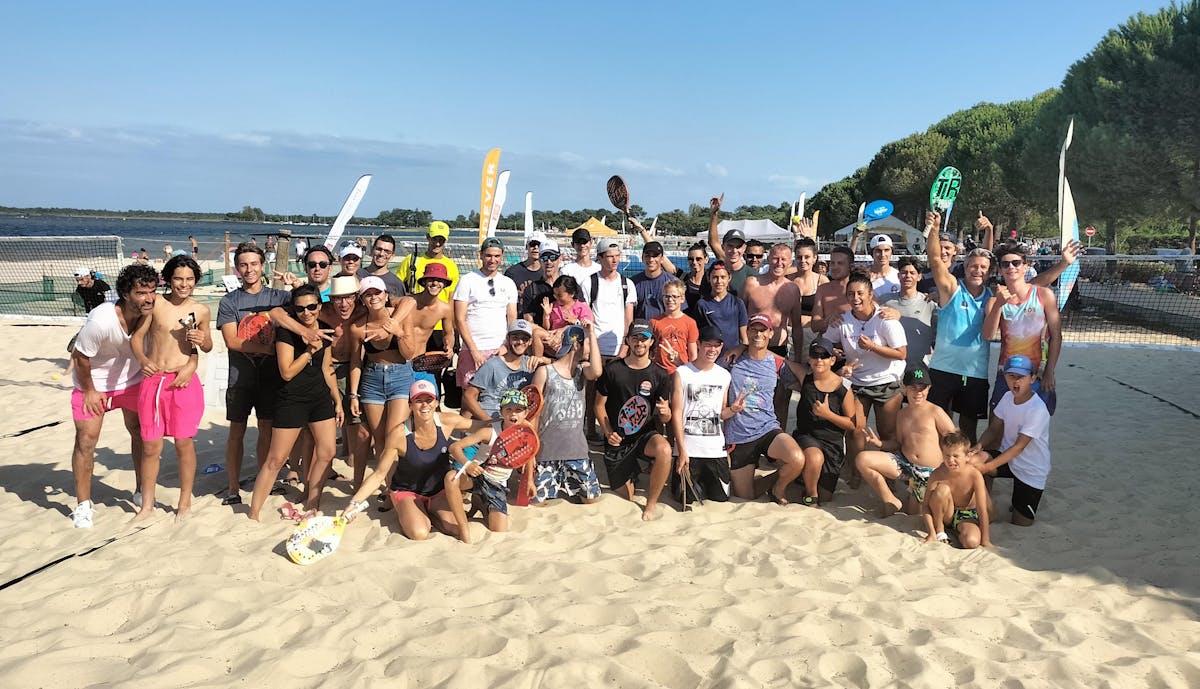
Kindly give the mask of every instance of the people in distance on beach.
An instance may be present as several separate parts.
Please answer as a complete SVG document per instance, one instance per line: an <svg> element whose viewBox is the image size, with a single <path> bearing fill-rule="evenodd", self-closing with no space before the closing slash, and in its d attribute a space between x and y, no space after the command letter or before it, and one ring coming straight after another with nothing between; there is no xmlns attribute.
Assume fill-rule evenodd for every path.
<svg viewBox="0 0 1200 689"><path fill-rule="evenodd" d="M504 259L504 245L498 238L490 237L482 242L479 252L481 267L461 277L454 291L455 326L463 344L457 363L457 380L459 387L465 390L472 378L487 359L496 354L506 338L508 325L516 319L517 288L513 281L499 272L499 268Z"/></svg>
<svg viewBox="0 0 1200 689"><path fill-rule="evenodd" d="M1008 388L994 410L994 415L978 445L989 454L979 467L982 473L1013 481L1012 500L1012 523L1022 526L1033 525L1051 467L1049 440L1050 415L1043 400L1035 394L1036 366L1028 356L1018 354L1007 359L1002 371Z"/></svg>
<svg viewBox="0 0 1200 689"><path fill-rule="evenodd" d="M196 466L195 438L204 410L204 393L197 372L200 351L209 352L213 346L210 328L210 309L192 298L193 291L202 274L199 264L188 255L176 255L166 262L162 275L168 282L170 292L162 299L156 299L151 317L143 320L131 338L131 345L146 377L140 387L138 410L143 446L141 486L142 504L136 519L146 519L152 514L164 436L173 437L179 467L180 493L176 514L176 521L189 517Z"/></svg>
<svg viewBox="0 0 1200 689"><path fill-rule="evenodd" d="M965 435L956 430L941 436L939 443L942 453L942 464L929 475L923 516L927 533L924 542L949 543L946 526L955 533L963 549L971 549L990 546L990 500L983 476L975 464L969 462L970 444Z"/></svg>
<svg viewBox="0 0 1200 689"><path fill-rule="evenodd" d="M638 318L631 323L625 340L628 352L625 357L608 362L596 385L595 413L605 441L604 460L611 489L633 500L637 479L643 471L643 463L650 463L650 479L646 491L646 502L642 518L647 521L654 518L659 498L671 471L671 446L655 422L666 425L673 415L669 403L673 392L670 375L650 360L650 351L654 343L651 323ZM630 419L638 428L627 435L617 425L622 407L636 396L645 402L645 418Z"/></svg>
<svg viewBox="0 0 1200 689"><path fill-rule="evenodd" d="M76 281L76 287L75 292L83 303L84 312L89 313L107 300L107 292L112 288L102 279L97 277L93 271L83 266L75 268L73 275Z"/></svg>
<svg viewBox="0 0 1200 689"><path fill-rule="evenodd" d="M193 235L189 235L188 238L190 244L190 248L193 259L200 261L199 249L199 245L197 240Z"/></svg>
<svg viewBox="0 0 1200 689"><path fill-rule="evenodd" d="M796 409L796 427L792 435L803 452L806 499L815 495L819 504L830 502L836 490L839 477L844 468L846 452L845 435L857 432L857 404L847 380L832 371L837 357L834 345L822 336L810 342L808 349L808 365L812 373L803 377Z"/></svg>
<svg viewBox="0 0 1200 689"><path fill-rule="evenodd" d="M879 449L859 452L855 461L862 478L882 500L882 515L886 518L905 507L889 488L888 481L903 477L908 480L911 496L919 503L924 503L926 483L930 474L943 462L939 442L941 436L954 430L953 424L944 410L927 400L930 376L925 366L913 366L906 369L903 380L908 403L899 413L896 421L897 435L895 439L882 440L868 428L861 432L865 444ZM909 509L911 514L917 508L910 504Z"/></svg>
<svg viewBox="0 0 1200 689"><path fill-rule="evenodd" d="M444 475L445 494L457 526L457 536L463 543L470 543L470 533L467 514L463 502L463 492L471 492L473 510L481 510L485 515L487 528L495 533L508 531L507 484L513 469L485 462L499 434L511 426L525 421L528 401L524 393L515 389L507 389L500 396L500 418L451 443L448 450L454 466Z"/></svg>
<svg viewBox="0 0 1200 689"><path fill-rule="evenodd" d="M71 359L74 371L71 408L75 431L71 463L77 504L72 512L74 528L92 528L94 518L94 508L91 495L95 450L106 413L114 409L122 409L124 425L129 434L135 475L134 502L139 508L143 446L137 409L142 376L141 366L130 345L130 334L138 329L143 321L150 318L155 304L158 275L151 267L132 263L121 270L116 281L118 296L116 304L102 303L90 312L84 325L76 337Z"/></svg>
<svg viewBox="0 0 1200 689"><path fill-rule="evenodd" d="M388 495L396 512L401 532L411 540L427 540L434 528L457 538L460 530L444 489L445 477L451 466L448 452L452 433L469 429L478 429L491 422L472 422L457 413L437 412L438 402L436 387L429 380L415 380L409 391L409 399L412 410L412 428L396 447L389 447L382 451L377 465L351 498L349 507L341 514L349 521L369 507L368 498L386 483Z"/></svg>
<svg viewBox="0 0 1200 689"><path fill-rule="evenodd" d="M586 339L573 345L569 353L548 365L538 368L531 380L543 397L542 408L536 421L539 432L540 445L534 470L535 500L539 504L552 499L576 499L585 504L593 503L600 497L601 489L589 451L585 430L585 392L587 381L594 381L602 374L602 363L594 324L585 320L580 323L586 334Z"/></svg>
<svg viewBox="0 0 1200 689"><path fill-rule="evenodd" d="M343 422L342 407L328 341L320 337L306 339L284 328L277 328L275 332L276 361L283 381L275 412L271 444L266 462L261 466L255 482L249 515L250 519L259 521L262 509L280 470L286 462L303 428L310 430L314 446L304 481L305 509L310 516L318 511L322 489L335 451L337 426ZM290 306L294 318L306 328L315 333L326 326L319 321L320 301L316 285L301 285L291 292ZM289 502L285 510L295 512Z"/></svg>
<svg viewBox="0 0 1200 689"><path fill-rule="evenodd" d="M738 395L731 404L729 397L731 376L729 371L715 364L723 346L720 330L708 324L699 335L699 353L693 361L679 364L672 378L672 408L676 411L671 418L678 456L672 481L679 489L678 497L684 501L689 494L695 499L727 502L730 496L731 472L722 423L744 408L745 394ZM678 299L682 300L682 288Z"/></svg>
<svg viewBox="0 0 1200 689"><path fill-rule="evenodd" d="M274 413L282 380L275 360L274 327L269 315L270 309L283 306L290 300L290 292L271 288L264 283L265 257L261 249L248 243L242 243L236 248L235 263L242 284L239 288L223 296L219 304L216 323L228 350L228 373L226 399L226 416L229 426L225 447L226 474L228 479L227 495L221 500L223 505L241 504L240 476L244 455L244 441L251 410L256 414L258 433L255 458L260 468L269 450Z"/></svg>
<svg viewBox="0 0 1200 689"><path fill-rule="evenodd" d="M698 327L693 319L684 314L682 309L685 299L686 289L682 281L673 278L663 288L662 298L665 305L665 311L660 317L651 320L656 344L653 354L654 361L669 373L674 373L678 366L695 360L698 355Z"/></svg>

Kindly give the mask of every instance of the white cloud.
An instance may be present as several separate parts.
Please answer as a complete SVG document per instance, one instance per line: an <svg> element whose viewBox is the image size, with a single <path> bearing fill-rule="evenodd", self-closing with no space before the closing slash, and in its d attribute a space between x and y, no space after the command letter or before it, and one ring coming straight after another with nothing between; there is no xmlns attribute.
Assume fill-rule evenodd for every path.
<svg viewBox="0 0 1200 689"><path fill-rule="evenodd" d="M704 166L705 171L714 176L721 177L728 177L728 169L721 165L712 163L705 163Z"/></svg>
<svg viewBox="0 0 1200 689"><path fill-rule="evenodd" d="M813 179L800 175L788 175L772 174L767 177L768 184L775 188L792 191L807 189L813 186Z"/></svg>
<svg viewBox="0 0 1200 689"><path fill-rule="evenodd" d="M248 133L233 133L223 136L227 140L236 143L245 143L257 146L265 146L272 143L272 137L264 134Z"/></svg>
<svg viewBox="0 0 1200 689"><path fill-rule="evenodd" d="M619 159L599 161L599 166L621 172L635 172L653 175L659 175L676 177L685 175L683 170L655 161L645 161L629 158L617 158Z"/></svg>

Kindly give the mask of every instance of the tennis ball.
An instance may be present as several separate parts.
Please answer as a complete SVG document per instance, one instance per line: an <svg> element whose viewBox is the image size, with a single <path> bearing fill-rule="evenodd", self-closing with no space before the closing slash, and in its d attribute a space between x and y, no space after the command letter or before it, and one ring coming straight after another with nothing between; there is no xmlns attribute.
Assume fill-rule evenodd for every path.
<svg viewBox="0 0 1200 689"><path fill-rule="evenodd" d="M802 221L802 217L797 215L793 215L795 216L792 216L792 223L794 224L798 224Z"/></svg>
<svg viewBox="0 0 1200 689"><path fill-rule="evenodd" d="M52 375L52 379L55 380L59 380L61 376L57 373L56 373Z"/></svg>

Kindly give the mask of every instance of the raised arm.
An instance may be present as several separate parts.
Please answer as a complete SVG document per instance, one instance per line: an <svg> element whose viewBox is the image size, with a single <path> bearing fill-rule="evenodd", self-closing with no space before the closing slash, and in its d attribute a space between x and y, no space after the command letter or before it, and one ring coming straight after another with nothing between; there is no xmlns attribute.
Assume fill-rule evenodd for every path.
<svg viewBox="0 0 1200 689"><path fill-rule="evenodd" d="M1055 376L1056 366L1061 352L1062 340L1060 315L1056 299L1052 291L1047 288L1036 287L1042 305L1046 321L1046 350L1045 364L1040 377L1042 387L1048 391L1053 391L1055 387Z"/></svg>
<svg viewBox="0 0 1200 689"><path fill-rule="evenodd" d="M1050 268L1038 274L1030 283L1036 285L1044 287L1049 287L1059 278L1066 268L1076 262L1078 259L1082 246L1078 241L1072 240L1063 247L1060 260Z"/></svg>
<svg viewBox="0 0 1200 689"><path fill-rule="evenodd" d="M718 234L719 214L723 198L723 194L719 197L712 197L710 200L710 220L708 238L708 242L718 260L725 261L726 257Z"/></svg>
<svg viewBox="0 0 1200 689"><path fill-rule="evenodd" d="M593 381L597 379L601 375L603 365L596 330L593 322L589 320L582 321L582 326L587 334L589 345L589 355L583 370L585 379Z"/></svg>
<svg viewBox="0 0 1200 689"><path fill-rule="evenodd" d="M925 233L927 250L927 259L931 273L937 288L937 296L939 308L945 305L957 289L957 281L950 271L950 266L943 261L940 248L940 236L941 214L935 211L926 211L926 226L929 230Z"/></svg>
<svg viewBox="0 0 1200 689"><path fill-rule="evenodd" d="M628 216L629 221L632 226L639 231L644 244L655 241L636 217L632 216ZM665 254L663 256L662 269L666 272L672 275L677 275L677 269Z"/></svg>
<svg viewBox="0 0 1200 689"><path fill-rule="evenodd" d="M987 303L986 310L986 314L983 326L982 335L983 339L987 341L993 341L999 339L999 326L1001 318L1001 311L1003 306L1007 301L1010 295L1006 286L1002 285L998 285L996 289L996 295L990 298Z"/></svg>
<svg viewBox="0 0 1200 689"><path fill-rule="evenodd" d="M975 226L977 230L983 230L983 235L981 241L981 246L988 251L993 251L994 243L994 226L987 217L983 215L981 209L975 222Z"/></svg>

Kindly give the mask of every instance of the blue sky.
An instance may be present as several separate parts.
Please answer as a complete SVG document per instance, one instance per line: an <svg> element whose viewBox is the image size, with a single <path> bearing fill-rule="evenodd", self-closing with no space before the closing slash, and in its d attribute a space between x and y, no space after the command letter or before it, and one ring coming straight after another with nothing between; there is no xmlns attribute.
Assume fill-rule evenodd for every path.
<svg viewBox="0 0 1200 689"><path fill-rule="evenodd" d="M1167 2L1120 1L971 3L893 2L825 3L789 2L413 3L201 2L6 2L0 11L6 37L0 44L0 205L226 211L250 204L271 212L335 214L359 173L376 175L358 213L369 216L394 207L427 209L449 218L478 206L480 166L487 148L502 147L501 167L512 170L506 212L517 210L525 191L534 191L535 208L607 207L603 181L611 174L623 174L635 202L651 212L684 207L724 191L727 205L776 203L813 192L867 163L879 147L973 104L1025 98L1059 84L1070 64L1086 55L1105 32L1139 11L1154 12Z"/></svg>

